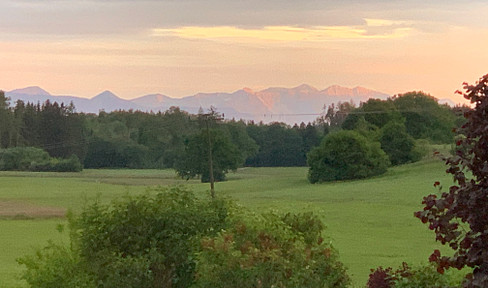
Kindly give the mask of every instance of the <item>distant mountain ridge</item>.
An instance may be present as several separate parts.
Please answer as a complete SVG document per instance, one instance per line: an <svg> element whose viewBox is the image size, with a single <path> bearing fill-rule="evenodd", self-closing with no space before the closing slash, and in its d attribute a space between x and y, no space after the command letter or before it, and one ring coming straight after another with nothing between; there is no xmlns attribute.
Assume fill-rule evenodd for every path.
<svg viewBox="0 0 488 288"><path fill-rule="evenodd" d="M357 104L367 101L369 98L386 99L391 95L361 87L349 88L336 85L321 90L306 84L291 88L273 87L256 92L248 88L244 88L231 93L201 93L181 98L174 98L161 94L151 94L128 100L122 99L113 93L107 90L89 99L80 97L52 95L40 87L33 86L6 92L6 96L10 98L12 104L19 100L26 102L44 102L48 100L68 104L72 101L77 112L92 113L97 113L102 110L108 112L119 110L164 111L173 106L177 106L181 109L190 113L196 113L201 107L205 111L212 106L216 108L218 112L224 113L227 120L231 118L266 122L280 121L290 124L314 121L322 111L323 107L339 102L352 101Z"/></svg>

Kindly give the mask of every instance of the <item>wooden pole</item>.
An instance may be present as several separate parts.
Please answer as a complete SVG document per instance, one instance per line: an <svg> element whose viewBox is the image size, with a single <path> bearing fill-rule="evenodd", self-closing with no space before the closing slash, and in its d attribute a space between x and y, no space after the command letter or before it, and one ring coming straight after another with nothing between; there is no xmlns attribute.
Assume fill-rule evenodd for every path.
<svg viewBox="0 0 488 288"><path fill-rule="evenodd" d="M215 198L214 182L213 163L212 149L212 145L209 128L209 120L207 115L206 120L206 125L208 142L208 146L209 164L209 171L210 183L210 187L211 197L214 198Z"/></svg>

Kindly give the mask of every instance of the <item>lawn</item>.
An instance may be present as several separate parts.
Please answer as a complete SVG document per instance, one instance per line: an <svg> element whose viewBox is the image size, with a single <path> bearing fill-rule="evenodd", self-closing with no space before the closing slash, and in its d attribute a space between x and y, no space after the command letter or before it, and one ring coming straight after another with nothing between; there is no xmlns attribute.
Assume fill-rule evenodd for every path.
<svg viewBox="0 0 488 288"><path fill-rule="evenodd" d="M384 175L370 179L310 185L306 179L307 167L287 168L243 168L227 176L229 181L216 184L216 193L233 198L245 207L259 211L273 209L285 212L313 211L321 216L327 227L326 235L340 253L342 260L347 266L356 286L364 286L371 268L382 266L398 266L404 261L412 264L425 263L433 249L440 247L434 240L434 235L420 221L413 217L413 213L421 208L422 197L437 190L433 186L434 181L441 181L446 188L452 181L446 173L443 163L438 160L430 159L418 163L392 168ZM15 279L21 269L16 263L15 259L32 251L33 247L43 246L50 237L58 241L66 241L66 235L60 235L55 228L64 219L58 218L60 212L69 209L79 212L83 204L96 198L106 201L128 194L145 192L148 186L182 184L189 185L196 192L207 193L209 186L194 180L188 182L176 178L172 170L86 170L80 173L42 173L0 172L0 227L1 231L0 244L3 250L0 254L0 287L18 287L23 283ZM14 207L2 216L2 209L7 212L9 206ZM19 211L16 215L12 210Z"/></svg>

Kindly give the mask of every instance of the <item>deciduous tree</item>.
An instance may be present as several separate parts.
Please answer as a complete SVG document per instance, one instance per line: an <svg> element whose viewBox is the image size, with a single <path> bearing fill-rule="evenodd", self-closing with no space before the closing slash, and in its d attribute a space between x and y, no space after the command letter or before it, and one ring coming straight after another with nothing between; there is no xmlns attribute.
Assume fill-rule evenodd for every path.
<svg viewBox="0 0 488 288"><path fill-rule="evenodd" d="M355 131L341 131L329 134L323 139L322 144L309 152L307 161L310 166L308 176L310 183L329 181L364 178L385 173L389 164L388 157L383 150L381 150L379 142L374 142Z"/></svg>
<svg viewBox="0 0 488 288"><path fill-rule="evenodd" d="M456 141L457 148L454 155L445 159L448 166L447 172L453 175L455 185L451 186L448 191L439 195L430 195L424 198L423 203L425 205L423 210L415 213L416 217L420 218L423 223L429 223L429 228L435 232L436 239L454 250L454 256L443 256L439 250L435 250L428 260L438 263L438 271L442 273L446 269L451 267L460 269L464 267L473 267L473 274L468 276L464 287L488 287L488 145L488 74L480 79L475 85L469 85L465 83L463 96L470 101L475 108L464 113L466 122L459 131L465 137L461 137ZM439 186L440 182L436 182L434 186Z"/></svg>

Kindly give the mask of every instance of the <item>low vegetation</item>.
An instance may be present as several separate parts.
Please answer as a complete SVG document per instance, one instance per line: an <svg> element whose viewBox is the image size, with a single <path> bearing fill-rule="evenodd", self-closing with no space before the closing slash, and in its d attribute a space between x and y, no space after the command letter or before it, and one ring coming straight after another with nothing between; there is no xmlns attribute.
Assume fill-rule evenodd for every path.
<svg viewBox="0 0 488 288"><path fill-rule="evenodd" d="M82 171L82 165L76 155L73 155L67 159L62 159L50 157L48 153L42 149L31 147L13 147L15 148L0 149L0 171L21 171L44 172L78 172Z"/></svg>
<svg viewBox="0 0 488 288"><path fill-rule="evenodd" d="M27 267L23 277L31 287L99 287L99 283L103 283L103 287L297 287L346 287L349 280L335 250L321 237L324 226L317 216L310 214L266 214L262 215L246 212L231 203L217 199L199 199L190 191L179 188L160 189L156 194L145 194L115 201L110 205L92 204L83 210L79 217L70 217L71 239L69 246L51 244L31 256L26 256L18 261Z"/></svg>

